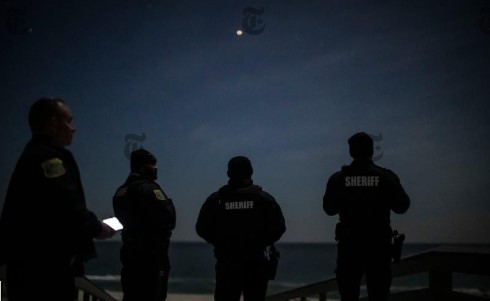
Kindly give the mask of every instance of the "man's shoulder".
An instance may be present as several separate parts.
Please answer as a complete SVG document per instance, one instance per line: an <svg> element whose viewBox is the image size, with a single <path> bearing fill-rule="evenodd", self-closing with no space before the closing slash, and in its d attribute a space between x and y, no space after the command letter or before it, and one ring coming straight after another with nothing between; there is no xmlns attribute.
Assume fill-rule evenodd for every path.
<svg viewBox="0 0 490 301"><path fill-rule="evenodd" d="M382 177L380 178L386 180L387 183L399 183L400 181L400 179L396 173L390 169L375 165L375 167L374 167L377 172Z"/></svg>
<svg viewBox="0 0 490 301"><path fill-rule="evenodd" d="M65 152L51 145L30 141L25 147L17 163L16 170L18 172L31 174L32 173L42 172L46 178L56 178L65 174L68 167L65 163L67 159L66 153L68 150Z"/></svg>
<svg viewBox="0 0 490 301"><path fill-rule="evenodd" d="M260 189L259 188L258 193L264 200L272 202L275 202L275 198L268 192L262 189L262 187L258 186Z"/></svg>
<svg viewBox="0 0 490 301"><path fill-rule="evenodd" d="M342 166L341 170L339 170L333 173L329 178L329 182L334 182L339 180L343 178L348 172L349 166L344 166L346 165Z"/></svg>
<svg viewBox="0 0 490 301"><path fill-rule="evenodd" d="M397 177L396 173L393 170L383 167L374 164L372 168L379 172L389 176L393 176Z"/></svg>
<svg viewBox="0 0 490 301"><path fill-rule="evenodd" d="M210 194L207 199L208 201L212 201L219 200L221 198L221 194L219 190L217 191L216 191Z"/></svg>
<svg viewBox="0 0 490 301"><path fill-rule="evenodd" d="M270 193L263 189L263 187L255 184L254 184L250 186L248 186L246 192L253 195L254 195L258 197L263 201L267 203L272 203L270 204L276 203L276 200L275 199Z"/></svg>
<svg viewBox="0 0 490 301"><path fill-rule="evenodd" d="M34 160L42 161L53 158L58 158L62 159L65 155L62 150L58 148L48 144L31 141L26 145L22 154L22 158ZM67 149L66 152L70 152Z"/></svg>
<svg viewBox="0 0 490 301"><path fill-rule="evenodd" d="M150 192L156 189L161 189L158 183L149 179L140 176L136 177L132 177L130 176L127 181L125 185L127 185L128 189L137 190L135 191L144 192Z"/></svg>

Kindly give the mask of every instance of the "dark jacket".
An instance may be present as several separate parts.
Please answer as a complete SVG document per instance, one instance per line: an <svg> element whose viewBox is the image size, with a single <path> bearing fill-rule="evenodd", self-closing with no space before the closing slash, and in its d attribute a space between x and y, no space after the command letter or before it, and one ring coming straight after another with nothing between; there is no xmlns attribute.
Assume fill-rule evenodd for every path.
<svg viewBox="0 0 490 301"><path fill-rule="evenodd" d="M160 248L167 248L172 232L175 227L176 219L176 212L172 200L168 198L161 188L156 182L151 180L136 173L132 173L121 187L118 188L113 198L113 207L116 216L124 226L122 233L123 244L127 248L131 248L136 251L140 251L144 253L153 252Z"/></svg>
<svg viewBox="0 0 490 301"><path fill-rule="evenodd" d="M351 235L361 236L365 233L376 233L380 229L389 229L390 219L390 211L400 214L406 212L410 205L410 201L408 196L401 185L399 179L395 173L390 170L377 166L370 160L355 160L348 166L342 167L342 170L332 175L328 181L323 201L323 209L329 215L339 214L340 222L343 229L350 229Z"/></svg>
<svg viewBox="0 0 490 301"><path fill-rule="evenodd" d="M231 251L234 255L251 251L260 251L278 241L286 229L285 222L281 209L273 197L250 180L243 182L236 182L230 181L228 185L223 186L220 190L210 195L202 206L196 226L197 234L215 247L215 254L225 254Z"/></svg>
<svg viewBox="0 0 490 301"><path fill-rule="evenodd" d="M51 145L45 136L35 135L26 146L16 166L10 181L3 210L0 220L0 232L3 249L7 260L58 260L62 261L73 260L74 255L83 260L87 260L96 256L94 245L92 239L101 232L101 225L96 215L87 209L78 167L73 156L69 150Z"/></svg>

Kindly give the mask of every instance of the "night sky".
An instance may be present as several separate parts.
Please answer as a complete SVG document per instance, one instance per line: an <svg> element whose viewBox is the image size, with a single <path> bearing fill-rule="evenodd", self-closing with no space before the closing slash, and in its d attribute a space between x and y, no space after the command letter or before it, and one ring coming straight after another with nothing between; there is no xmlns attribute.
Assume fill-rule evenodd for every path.
<svg viewBox="0 0 490 301"><path fill-rule="evenodd" d="M30 105L41 96L63 97L73 112L77 131L70 149L78 160L89 208L101 218L112 216L112 196L130 172L126 151L142 146L158 156L159 183L176 204L178 222L173 241L200 241L194 230L198 212L206 197L227 182L226 164L235 155L248 155L254 167L253 181L273 195L282 207L288 228L283 241L306 242L333 242L336 217L329 217L322 211L322 199L328 177L349 161L347 138L362 130L377 137L376 164L396 171L413 203L406 215L392 215L393 227L406 234L409 242L490 243L490 139L490 1L379 1L327 0L199 1L195 0L13 1L3 0L0 13L0 203L2 207L10 176L24 146L31 136L26 117Z"/></svg>

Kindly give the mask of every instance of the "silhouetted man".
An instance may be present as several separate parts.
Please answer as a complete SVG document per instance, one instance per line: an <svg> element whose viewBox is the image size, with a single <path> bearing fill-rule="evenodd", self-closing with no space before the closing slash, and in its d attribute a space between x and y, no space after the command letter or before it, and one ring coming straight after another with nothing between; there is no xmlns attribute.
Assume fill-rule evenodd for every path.
<svg viewBox="0 0 490 301"><path fill-rule="evenodd" d="M118 188L113 198L113 206L116 216L124 226L122 233L123 245L121 249L121 262L123 267L121 273L121 280L124 296L123 301L162 301L166 299L169 273L170 267L168 253L171 235L176 223L176 215L173 203L155 181L157 177L157 160L153 154L142 148L131 153L131 172L125 183Z"/></svg>
<svg viewBox="0 0 490 301"><path fill-rule="evenodd" d="M270 276L265 254L267 247L278 241L286 229L283 215L279 206L272 196L253 183L251 178L253 170L250 160L242 156L231 158L228 164L228 172L229 182L207 198L201 209L196 226L196 230L199 236L215 247L214 253L217 260L215 297L215 301L239 301L243 291L244 301L264 301Z"/></svg>
<svg viewBox="0 0 490 301"><path fill-rule="evenodd" d="M353 159L352 163L331 176L328 181L323 201L324 211L329 215L339 214L340 221L337 225L335 234L338 245L337 267L336 271L338 287L342 301L359 300L361 278L365 273L369 300L374 301L380 301L387 300L391 284L391 246L392 230L390 224L390 210L400 214L406 212L410 204L409 198L402 187L396 174L389 170L375 165L371 160L373 153L373 141L368 134L362 132L354 135L348 140L350 154Z"/></svg>
<svg viewBox="0 0 490 301"><path fill-rule="evenodd" d="M0 221L1 246L7 265L7 284L9 301L29 301L39 299L41 291L52 291L48 299L63 301L73 300L75 293L74 277L83 275L83 262L96 256L93 238L107 238L115 234L111 228L98 220L95 214L87 210L78 168L72 153L64 147L71 144L75 129L71 111L61 98L42 98L31 106L29 114L29 123L33 136L26 146L16 166L10 181Z"/></svg>

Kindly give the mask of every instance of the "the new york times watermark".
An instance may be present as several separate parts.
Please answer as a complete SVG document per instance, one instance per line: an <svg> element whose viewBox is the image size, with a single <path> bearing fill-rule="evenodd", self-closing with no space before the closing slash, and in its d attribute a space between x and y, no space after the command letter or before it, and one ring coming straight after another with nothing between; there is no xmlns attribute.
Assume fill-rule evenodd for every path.
<svg viewBox="0 0 490 301"><path fill-rule="evenodd" d="M143 148L143 143L146 139L146 135L147 134L143 133L141 135L135 134L127 134L125 137L125 142L124 153L128 161L131 157L131 153L136 150Z"/></svg>
<svg viewBox="0 0 490 301"><path fill-rule="evenodd" d="M8 33L16 35L21 35L28 34L32 33L33 29L28 22L28 14L27 9L22 8L10 7L7 12L5 25Z"/></svg>
<svg viewBox="0 0 490 301"><path fill-rule="evenodd" d="M380 132L378 135L368 134L373 140L374 144L374 152L372 160L375 162L380 160L383 157L384 151L383 152L381 145L380 147L380 143L383 139L383 136Z"/></svg>
<svg viewBox="0 0 490 301"><path fill-rule="evenodd" d="M244 18L242 24L243 31L248 34L253 35L258 35L265 31L265 23L263 18L265 12L265 8L261 6L257 7L246 7L243 11Z"/></svg>

